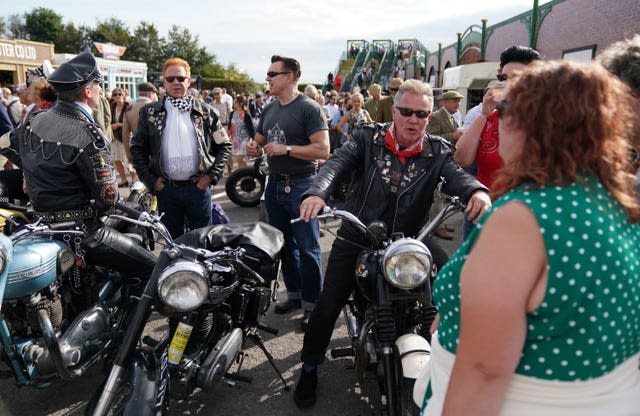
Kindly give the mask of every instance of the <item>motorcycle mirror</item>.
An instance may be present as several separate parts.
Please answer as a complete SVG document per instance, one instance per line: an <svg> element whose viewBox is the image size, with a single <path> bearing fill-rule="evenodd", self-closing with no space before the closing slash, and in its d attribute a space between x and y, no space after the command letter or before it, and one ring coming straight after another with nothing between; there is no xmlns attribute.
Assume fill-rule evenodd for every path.
<svg viewBox="0 0 640 416"><path fill-rule="evenodd" d="M374 221L368 225L367 228L376 238L378 241L382 240L386 238L387 234L388 227L387 226L383 221Z"/></svg>

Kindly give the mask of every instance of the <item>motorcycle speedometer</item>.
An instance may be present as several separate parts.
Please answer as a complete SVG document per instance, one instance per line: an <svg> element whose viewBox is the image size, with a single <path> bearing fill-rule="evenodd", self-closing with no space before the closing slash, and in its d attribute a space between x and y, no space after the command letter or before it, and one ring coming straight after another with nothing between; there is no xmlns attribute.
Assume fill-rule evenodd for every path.
<svg viewBox="0 0 640 416"><path fill-rule="evenodd" d="M429 277L432 264L432 257L430 252L426 246L421 242L417 240L408 238L402 238L392 243L385 251L383 258L383 264L384 276L389 283L394 286L403 289L413 289L423 284Z"/></svg>
<svg viewBox="0 0 640 416"><path fill-rule="evenodd" d="M206 277L206 272L203 266L197 263L185 261L177 261L166 268L159 277L157 285L157 292L160 299L163 303L175 310L181 312L190 311L196 309L207 299L209 287Z"/></svg>

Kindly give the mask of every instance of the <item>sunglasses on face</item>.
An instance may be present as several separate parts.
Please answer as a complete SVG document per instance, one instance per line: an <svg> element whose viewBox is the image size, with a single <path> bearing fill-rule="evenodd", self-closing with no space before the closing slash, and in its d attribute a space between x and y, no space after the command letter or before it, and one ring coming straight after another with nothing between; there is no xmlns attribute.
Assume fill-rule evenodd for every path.
<svg viewBox="0 0 640 416"><path fill-rule="evenodd" d="M176 80L181 83L185 81L187 78L188 77L180 76L168 76L164 78L168 83L172 83Z"/></svg>
<svg viewBox="0 0 640 416"><path fill-rule="evenodd" d="M278 72L274 71L270 71L266 73L269 78L277 77L275 76L286 74L292 73L289 71Z"/></svg>
<svg viewBox="0 0 640 416"><path fill-rule="evenodd" d="M500 81L504 81L508 80L508 75L503 73L497 75L497 79Z"/></svg>
<svg viewBox="0 0 640 416"><path fill-rule="evenodd" d="M420 110L414 110L402 107L396 107L398 106L394 107L399 111L401 115L408 118L415 114L417 118L422 119L424 119L428 117L430 113L430 111Z"/></svg>
<svg viewBox="0 0 640 416"><path fill-rule="evenodd" d="M115 96L121 96L124 94L120 93L115 93L111 95Z"/></svg>

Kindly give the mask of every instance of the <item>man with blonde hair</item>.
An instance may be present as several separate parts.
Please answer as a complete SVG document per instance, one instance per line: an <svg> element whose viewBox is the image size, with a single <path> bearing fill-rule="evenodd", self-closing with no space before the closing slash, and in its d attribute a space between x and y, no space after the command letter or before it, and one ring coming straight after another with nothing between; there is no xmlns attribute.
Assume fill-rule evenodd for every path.
<svg viewBox="0 0 640 416"><path fill-rule="evenodd" d="M374 83L369 86L368 91L371 97L364 105L364 109L370 114L372 118L375 118L378 110L381 97L382 89L379 84Z"/></svg>
<svg viewBox="0 0 640 416"><path fill-rule="evenodd" d="M487 188L459 168L453 160L451 150L440 138L427 135L426 129L433 104L433 95L429 85L415 80L408 80L401 85L394 99L393 122L388 124L368 124L358 131L324 163L310 187L303 195L299 217L306 221L314 220L343 176L351 172L351 197L346 201L345 209L356 214L365 225L375 221L384 221L388 227L388 234L399 233L413 237L429 219L428 214L437 185L443 177L443 192L460 197L467 205L466 213L476 222L491 205ZM344 224L338 232L343 238L334 241L327 267L324 288L313 312L305 335L301 358L303 366L299 382L295 390L294 399L297 406L304 408L312 406L316 402L317 367L323 359L337 318L355 286L356 259L361 249L348 241L360 241L360 237ZM437 265L441 266L446 260L446 254L438 247L428 243Z"/></svg>

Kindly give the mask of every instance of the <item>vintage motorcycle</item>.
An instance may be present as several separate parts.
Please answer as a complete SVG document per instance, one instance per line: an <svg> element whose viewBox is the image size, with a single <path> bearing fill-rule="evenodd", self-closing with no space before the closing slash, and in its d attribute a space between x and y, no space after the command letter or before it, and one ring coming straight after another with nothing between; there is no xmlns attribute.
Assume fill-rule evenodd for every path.
<svg viewBox="0 0 640 416"><path fill-rule="evenodd" d="M65 222L48 225L37 221L25 224L23 220L31 220L31 216L17 216L13 214L5 217L4 232L11 235L0 235L0 298L2 311L0 315L0 359L7 366L0 371L0 378L14 378L18 386L46 387L55 379L69 380L83 375L94 364L112 353L117 346L128 304L127 286L119 274L111 270L86 264L77 256L79 244L86 231L74 222Z"/></svg>
<svg viewBox="0 0 640 416"><path fill-rule="evenodd" d="M228 177L225 184L225 191L230 200L236 204L243 207L251 207L256 206L260 203L260 199L265 189L265 183L268 172L268 168L265 153L261 157L257 158L252 166L248 166L236 169Z"/></svg>
<svg viewBox="0 0 640 416"><path fill-rule="evenodd" d="M261 324L261 319L267 311L275 295L283 238L281 231L263 223L236 223L210 226L191 231L174 241L159 218L148 213L129 210L123 219L144 227L152 228L166 243L133 315L111 369L104 384L88 405L88 415L152 415L168 413L170 398L186 398L196 387L209 391L220 382L251 381L239 374L244 356L242 350L249 339L262 350L287 389L285 381L262 341L258 330L276 334L277 330ZM158 340L142 334L152 310L169 317L168 331ZM234 373L229 370L235 362L239 365Z"/></svg>
<svg viewBox="0 0 640 416"><path fill-rule="evenodd" d="M355 276L357 284L343 311L351 343L351 347L331 350L332 358L353 356L358 381L376 380L382 395L383 408L389 416L419 415L419 409L412 401L413 386L421 370L428 361L430 353L430 327L436 315L436 309L432 302L431 281L435 276L436 266L431 252L426 245L439 225L454 214L464 209L457 197L446 197L447 203L434 219L423 228L417 237L413 238L398 234L387 237L386 225L378 220L366 227L356 216L348 212L326 206L317 219L340 219L353 225L369 244L359 253L356 265Z"/></svg>

